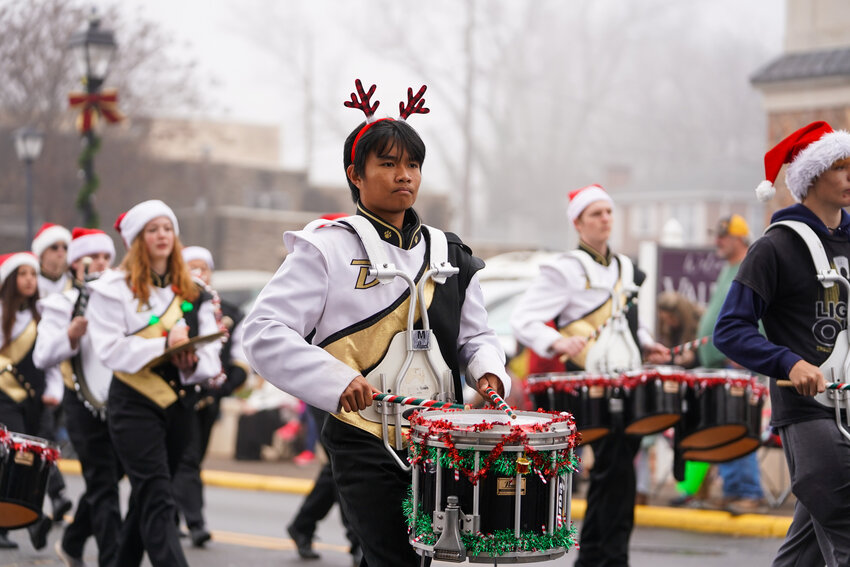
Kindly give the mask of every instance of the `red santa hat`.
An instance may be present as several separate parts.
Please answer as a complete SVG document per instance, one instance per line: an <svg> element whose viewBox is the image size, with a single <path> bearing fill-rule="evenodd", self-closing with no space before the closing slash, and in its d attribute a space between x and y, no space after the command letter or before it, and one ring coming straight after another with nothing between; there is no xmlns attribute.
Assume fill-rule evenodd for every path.
<svg viewBox="0 0 850 567"><path fill-rule="evenodd" d="M801 128L788 136L766 153L764 158L765 170L765 178L755 190L760 201L767 201L775 195L774 183L783 165L788 164L785 180L787 187L796 201L801 202L816 179L833 165L836 161L850 157L850 133L842 130L834 131L827 122L818 121Z"/></svg>
<svg viewBox="0 0 850 567"><path fill-rule="evenodd" d="M182 254L183 260L187 263L194 260L200 260L206 263L210 270L215 270L212 254L208 249L198 246L189 246L182 249Z"/></svg>
<svg viewBox="0 0 850 567"><path fill-rule="evenodd" d="M567 209L568 216L571 221L575 221L590 204L597 201L606 201L613 206L613 201L608 193L600 186L600 185L594 184L573 191L569 193L569 201Z"/></svg>
<svg viewBox="0 0 850 567"><path fill-rule="evenodd" d="M79 227L75 227L72 231L72 239L68 251L68 263L70 264L86 256L98 253L107 253L110 257L110 265L115 257L115 248L112 240L104 231L97 229L90 229Z"/></svg>
<svg viewBox="0 0 850 567"><path fill-rule="evenodd" d="M52 223L44 223L36 234L32 242L31 247L32 252L40 259L42 253L52 245L58 242L62 242L69 246L71 239L71 233L63 226Z"/></svg>
<svg viewBox="0 0 850 567"><path fill-rule="evenodd" d="M175 235L179 235L179 228L176 216L170 207L160 200L149 200L139 203L118 217L115 223L114 227L120 234L127 248L129 249L134 239L142 230L147 223L156 218L165 217L171 220Z"/></svg>
<svg viewBox="0 0 850 567"><path fill-rule="evenodd" d="M9 276L18 268L25 265L33 267L37 274L39 271L39 260L33 253L27 252L18 252L14 253L10 253L0 256L0 287L4 283Z"/></svg>

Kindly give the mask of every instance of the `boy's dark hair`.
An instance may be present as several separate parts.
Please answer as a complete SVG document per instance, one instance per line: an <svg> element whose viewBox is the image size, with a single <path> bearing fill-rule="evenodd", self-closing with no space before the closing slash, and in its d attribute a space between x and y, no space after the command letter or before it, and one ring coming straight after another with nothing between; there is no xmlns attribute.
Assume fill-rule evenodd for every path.
<svg viewBox="0 0 850 567"><path fill-rule="evenodd" d="M367 122L360 123L347 137L344 146L344 168L347 172L348 166L354 163L354 170L360 176L364 175L366 158L373 150L379 155L385 155L397 147L405 151L410 159L419 163L421 168L425 158L426 149L424 143L416 131L404 120L385 119L375 123L369 127L357 142L356 150L353 163L351 158L351 151L354 140ZM353 202L358 204L360 197L359 190L345 174L350 189Z"/></svg>

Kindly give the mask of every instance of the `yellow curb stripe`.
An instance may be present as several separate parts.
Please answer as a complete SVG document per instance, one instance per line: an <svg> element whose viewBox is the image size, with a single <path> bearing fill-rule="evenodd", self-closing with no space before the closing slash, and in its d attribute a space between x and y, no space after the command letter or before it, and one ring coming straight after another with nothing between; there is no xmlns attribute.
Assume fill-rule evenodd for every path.
<svg viewBox="0 0 850 567"><path fill-rule="evenodd" d="M784 538L791 523L792 517L761 514L747 514L735 516L726 511L712 510L700 510L638 505L635 509L635 525L641 526L709 533L755 537L776 538ZM305 495L311 491L314 484L314 480L220 471L205 470L200 473L205 485L235 489L265 491ZM571 505L571 517L574 521L583 519L586 511L586 501L582 499L573 499ZM59 469L66 474L80 474L81 469L78 461L62 459L58 463ZM221 532L223 537L228 537L226 532ZM245 534L236 534L243 538Z"/></svg>
<svg viewBox="0 0 850 567"><path fill-rule="evenodd" d="M294 542L290 539L215 530L211 532L213 541L218 543L272 550L296 550ZM313 547L318 551L331 551L343 553L348 553L349 549L347 546L322 543L314 540Z"/></svg>

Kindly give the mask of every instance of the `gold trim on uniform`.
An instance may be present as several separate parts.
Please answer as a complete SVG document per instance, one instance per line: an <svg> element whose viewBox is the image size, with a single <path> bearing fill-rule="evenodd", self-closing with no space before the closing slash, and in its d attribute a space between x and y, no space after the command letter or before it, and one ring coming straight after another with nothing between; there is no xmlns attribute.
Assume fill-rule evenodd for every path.
<svg viewBox="0 0 850 567"><path fill-rule="evenodd" d="M0 367L4 368L10 365L15 366L32 350L37 334L37 325L35 320L31 320L20 335L12 340L7 346L0 351ZM27 389L22 385L13 372L2 370L0 374L0 389L16 403L20 403L28 397Z"/></svg>
<svg viewBox="0 0 850 567"><path fill-rule="evenodd" d="M410 296L395 309L380 320L370 326L352 333L324 347L325 350L337 359L362 373L367 369L375 367L385 355L391 341L396 334L407 329L407 320L410 301ZM331 415L342 421L366 431L378 437L382 437L382 425L377 423L362 418L358 412L348 412L342 411ZM425 285L425 298L426 306L430 306L434 296L435 282L430 278ZM389 434L391 439L395 434L394 429L391 425ZM417 309L415 321L420 320L420 314Z"/></svg>
<svg viewBox="0 0 850 567"><path fill-rule="evenodd" d="M160 376L151 370L146 368L134 374L115 371L114 376L164 409L170 406L178 399L178 395L170 385ZM165 312L158 319L156 323L147 326L132 334L145 339L160 338L184 315L181 308L184 299L176 293Z"/></svg>
<svg viewBox="0 0 850 567"><path fill-rule="evenodd" d="M590 337L599 327L607 322L611 318L612 312L612 299L610 298L593 311L579 319L574 321L559 329L560 334L566 337ZM586 346L580 353L568 359L581 368L585 367L586 358L590 349L595 343L597 339L588 339ZM621 308L627 303L623 294L618 294L621 304ZM619 291L622 286L619 280L614 288Z"/></svg>
<svg viewBox="0 0 850 567"><path fill-rule="evenodd" d="M578 248L583 251L589 254L594 261L606 267L611 264L612 257L610 247L605 255L602 254L583 241L579 241Z"/></svg>

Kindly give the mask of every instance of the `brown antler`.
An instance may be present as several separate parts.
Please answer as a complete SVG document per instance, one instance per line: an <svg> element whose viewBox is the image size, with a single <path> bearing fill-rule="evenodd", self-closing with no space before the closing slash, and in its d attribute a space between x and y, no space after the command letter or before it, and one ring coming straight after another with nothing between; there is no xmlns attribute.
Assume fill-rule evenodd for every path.
<svg viewBox="0 0 850 567"><path fill-rule="evenodd" d="M359 109L363 111L367 118L367 120L371 119L381 102L376 101L373 106L370 106L370 99L376 89L376 85L372 85L368 92L364 91L360 79L356 79L355 84L357 91L357 96L355 93L351 93L351 100L343 102L345 106L351 108Z"/></svg>
<svg viewBox="0 0 850 567"><path fill-rule="evenodd" d="M408 88L408 101L406 106L403 102L399 102L399 111L401 119L405 120L412 114L418 113L421 114L426 114L430 112L429 108L424 107L424 100L423 96L428 86L423 85L415 96L413 94L412 88Z"/></svg>

